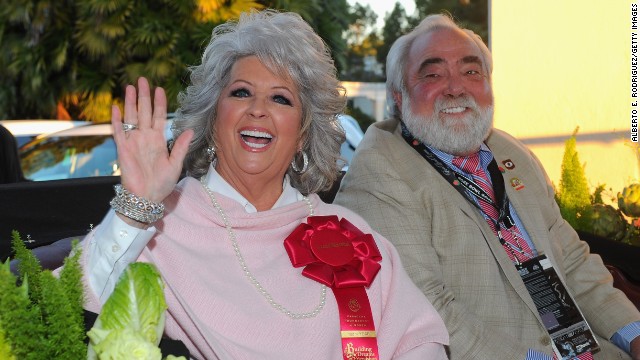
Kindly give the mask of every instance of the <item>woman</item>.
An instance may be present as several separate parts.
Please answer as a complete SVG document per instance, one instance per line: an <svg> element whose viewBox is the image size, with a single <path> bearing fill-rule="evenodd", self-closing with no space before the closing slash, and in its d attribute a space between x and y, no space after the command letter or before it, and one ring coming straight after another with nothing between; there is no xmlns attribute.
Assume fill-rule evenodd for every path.
<svg viewBox="0 0 640 360"><path fill-rule="evenodd" d="M334 119L346 104L329 53L322 41L297 14L266 11L243 14L237 23L228 23L217 27L199 65L192 69L191 84L181 96L175 124L176 141L168 154L162 132L166 115L166 101L163 89L156 88L152 105L148 82L140 78L137 89L127 86L123 123L118 108L114 106L112 120L122 173L112 211L85 241L84 264L91 290L86 308L98 312L124 267L132 261L153 262L164 277L168 307L165 335L183 341L196 359L359 359L368 356L379 359L444 359L448 336L442 320L405 274L395 249L357 215L341 207L324 204L315 193L329 187L336 178L339 147L344 138ZM184 164L188 176L175 185ZM144 202L147 209L141 210L132 205Z"/></svg>

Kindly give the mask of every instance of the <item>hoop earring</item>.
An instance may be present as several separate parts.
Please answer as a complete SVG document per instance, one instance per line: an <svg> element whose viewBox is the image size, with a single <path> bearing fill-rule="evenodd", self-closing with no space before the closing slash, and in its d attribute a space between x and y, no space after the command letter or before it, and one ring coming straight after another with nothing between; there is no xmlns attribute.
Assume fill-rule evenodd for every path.
<svg viewBox="0 0 640 360"><path fill-rule="evenodd" d="M207 160L210 164L211 163L215 161L216 153L215 149L211 146L210 146L206 148L206 152Z"/></svg>
<svg viewBox="0 0 640 360"><path fill-rule="evenodd" d="M298 152L301 153L303 158L303 164L302 169L299 169L296 163L296 161L297 153L294 157L291 163L291 166L294 172L301 175L302 174L306 172L308 167L308 157L306 153L307 152L302 151Z"/></svg>

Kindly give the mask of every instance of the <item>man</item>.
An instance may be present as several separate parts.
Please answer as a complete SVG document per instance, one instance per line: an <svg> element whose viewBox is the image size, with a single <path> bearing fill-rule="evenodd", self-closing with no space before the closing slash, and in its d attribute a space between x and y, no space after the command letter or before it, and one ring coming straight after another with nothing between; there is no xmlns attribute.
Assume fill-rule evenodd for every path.
<svg viewBox="0 0 640 360"><path fill-rule="evenodd" d="M598 255L590 255L588 247L561 217L548 178L537 158L516 139L493 127L492 61L490 52L477 35L461 29L447 16L433 15L424 19L416 29L396 41L387 57L387 93L392 119L372 125L361 142L334 202L355 210L397 246L407 271L443 317L450 333L450 359L538 359L565 358L560 351L562 342L569 341L580 350L579 359L614 359L640 359L640 314L623 293L612 287L612 279Z"/></svg>

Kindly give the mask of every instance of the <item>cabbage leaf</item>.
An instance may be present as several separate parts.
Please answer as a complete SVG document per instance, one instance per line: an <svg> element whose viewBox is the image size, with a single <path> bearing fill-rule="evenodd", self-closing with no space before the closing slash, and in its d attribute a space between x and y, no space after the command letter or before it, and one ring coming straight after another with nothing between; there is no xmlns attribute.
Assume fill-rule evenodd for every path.
<svg viewBox="0 0 640 360"><path fill-rule="evenodd" d="M87 334L90 340L88 354L88 359L105 359L118 358L117 354L126 351L131 357L135 354L141 355L135 359L160 359L160 352L152 349L157 348L163 333L167 306L164 295L164 285L159 273L153 264L136 262L129 265L119 279L113 292L104 305L93 327ZM128 337L131 337L127 341L123 341Z"/></svg>

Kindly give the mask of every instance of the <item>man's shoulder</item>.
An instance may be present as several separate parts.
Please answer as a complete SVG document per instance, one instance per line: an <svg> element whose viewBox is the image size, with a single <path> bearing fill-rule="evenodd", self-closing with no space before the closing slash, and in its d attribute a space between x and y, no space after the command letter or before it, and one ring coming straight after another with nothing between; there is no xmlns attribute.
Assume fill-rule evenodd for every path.
<svg viewBox="0 0 640 360"><path fill-rule="evenodd" d="M356 153L368 150L372 150L377 152L382 151L386 152L385 147L395 147L397 141L403 141L399 133L399 121L394 119L389 119L371 124L367 129L363 138L356 151Z"/></svg>
<svg viewBox="0 0 640 360"><path fill-rule="evenodd" d="M377 122L371 125L373 128L378 130L379 131L388 132L393 133L397 128L400 122L396 119L390 118L392 119L388 119L381 121Z"/></svg>
<svg viewBox="0 0 640 360"><path fill-rule="evenodd" d="M521 141L503 130L493 129L485 143L491 150L496 161L500 164L504 164L508 162L513 164L518 164L517 170L518 176L530 178L528 177L536 176L539 181L545 188L548 180L544 168L535 154Z"/></svg>

